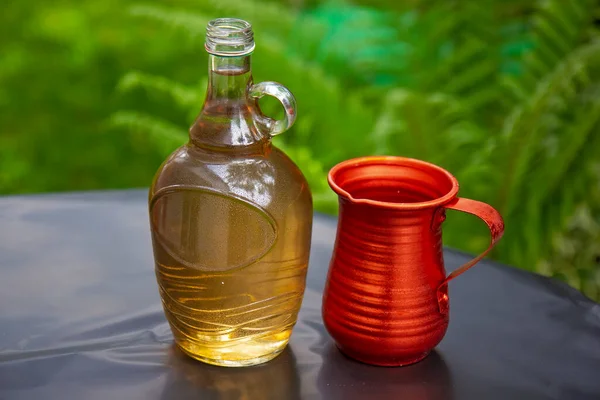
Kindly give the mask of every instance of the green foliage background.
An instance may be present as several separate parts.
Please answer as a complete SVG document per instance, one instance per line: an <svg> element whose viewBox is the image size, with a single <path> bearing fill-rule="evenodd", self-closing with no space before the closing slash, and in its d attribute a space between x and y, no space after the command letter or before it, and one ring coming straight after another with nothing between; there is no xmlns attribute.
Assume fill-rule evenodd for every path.
<svg viewBox="0 0 600 400"><path fill-rule="evenodd" d="M248 20L254 25L257 48L253 59L255 80L280 80L296 94L300 109L297 125L277 141L304 171L310 181L318 211L336 213L336 198L325 183L326 170L343 159L368 154L408 155L440 164L459 177L462 195L491 203L505 215L507 231L493 258L562 279L596 299L600 299L600 0L415 0L398 2L390 0L337 1L267 0L169 0L126 3L113 0L51 1L8 1L0 18L0 194L147 186L162 159L186 140L186 131L202 104L206 81L207 57L203 49L204 28L209 19L230 15ZM473 252L482 251L489 239L485 227L473 218L452 213L445 226L445 244ZM265 103L265 109L274 114L280 112L274 103Z"/></svg>

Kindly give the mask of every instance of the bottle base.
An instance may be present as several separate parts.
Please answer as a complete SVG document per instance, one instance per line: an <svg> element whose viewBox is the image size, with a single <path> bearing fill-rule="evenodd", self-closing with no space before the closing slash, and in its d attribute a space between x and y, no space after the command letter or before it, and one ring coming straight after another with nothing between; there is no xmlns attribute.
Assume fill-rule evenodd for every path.
<svg viewBox="0 0 600 400"><path fill-rule="evenodd" d="M244 367L257 365L265 363L273 359L282 353L287 345L288 339L282 342L271 343L267 346L263 345L258 348L249 344L245 349L210 349L193 344L189 342L177 343L177 346L187 355L192 358L207 364L225 367ZM272 350L265 354L264 350Z"/></svg>

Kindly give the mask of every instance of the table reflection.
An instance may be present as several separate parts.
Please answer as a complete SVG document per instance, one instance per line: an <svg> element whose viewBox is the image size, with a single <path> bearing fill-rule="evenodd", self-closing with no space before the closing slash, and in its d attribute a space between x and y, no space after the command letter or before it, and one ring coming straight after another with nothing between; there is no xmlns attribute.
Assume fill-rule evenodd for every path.
<svg viewBox="0 0 600 400"><path fill-rule="evenodd" d="M295 357L289 345L278 357L267 363L253 367L233 368L219 367L205 364L190 358L174 345L170 348L167 364L171 369L162 394L161 399L167 400L185 398L229 400L272 399L276 400L287 399L293 400L300 399L300 379L298 375Z"/></svg>
<svg viewBox="0 0 600 400"><path fill-rule="evenodd" d="M453 399L453 392L451 375L449 369L441 356L435 350L422 361L412 365L403 367L379 367L367 365L351 359L342 354L334 345L330 344L325 350L323 356L323 364L319 372L317 384L323 399L342 399L347 400L370 399L391 399L424 400Z"/></svg>

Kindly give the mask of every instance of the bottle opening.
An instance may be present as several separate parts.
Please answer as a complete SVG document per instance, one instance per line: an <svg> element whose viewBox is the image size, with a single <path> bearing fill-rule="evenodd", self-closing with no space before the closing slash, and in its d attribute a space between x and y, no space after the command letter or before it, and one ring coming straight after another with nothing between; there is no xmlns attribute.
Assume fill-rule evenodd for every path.
<svg viewBox="0 0 600 400"><path fill-rule="evenodd" d="M253 51L255 47L252 28L251 24L244 20L232 18L219 18L209 22L207 26L205 48L211 54L219 56L241 56L249 54Z"/></svg>

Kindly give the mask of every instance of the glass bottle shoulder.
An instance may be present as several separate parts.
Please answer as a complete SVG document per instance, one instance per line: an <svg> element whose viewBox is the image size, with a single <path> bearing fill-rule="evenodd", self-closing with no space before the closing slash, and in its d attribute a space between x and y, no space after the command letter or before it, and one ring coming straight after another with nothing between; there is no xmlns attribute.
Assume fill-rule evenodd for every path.
<svg viewBox="0 0 600 400"><path fill-rule="evenodd" d="M267 210L279 209L296 201L312 204L310 192L305 178L297 166L281 150L269 144L259 151L247 153L214 151L208 151L188 143L173 152L161 166L157 172L150 191L150 198L166 190L207 190L225 196L232 196Z"/></svg>

